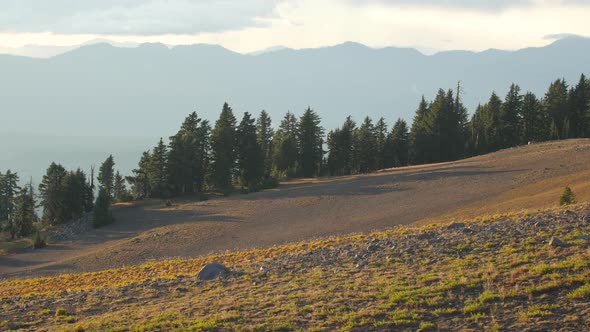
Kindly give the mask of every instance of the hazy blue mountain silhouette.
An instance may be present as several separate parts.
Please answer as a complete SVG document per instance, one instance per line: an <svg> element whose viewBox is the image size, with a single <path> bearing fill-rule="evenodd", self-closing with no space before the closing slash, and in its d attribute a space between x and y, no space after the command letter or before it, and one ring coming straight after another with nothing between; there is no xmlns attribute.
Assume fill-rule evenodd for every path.
<svg viewBox="0 0 590 332"><path fill-rule="evenodd" d="M481 52L453 51L426 56L413 49L389 47L377 50L352 42L330 47L297 50L285 49L254 55L242 55L214 45L181 46L170 48L161 44L144 44L134 48L118 48L106 43L89 45L48 59L35 59L13 56L0 56L0 109L18 124L26 122L26 130L44 133L108 135L144 135L156 132L165 136L171 133L186 114L194 110L212 120L216 118L224 100L231 103L238 115L244 111L256 113L263 109L269 110L276 123L288 109L298 114L309 105L319 112L328 128L338 125L349 113L359 120L365 115L384 116L391 121L398 117L411 118L421 96L432 98L438 88L454 88L460 80L465 91L463 98L470 111L480 102L484 102L493 89L503 96L511 82L517 82L524 89L543 94L552 79L563 77L574 83L582 72L590 73L590 39L566 38L545 47L524 49L512 52L495 50Z"/></svg>

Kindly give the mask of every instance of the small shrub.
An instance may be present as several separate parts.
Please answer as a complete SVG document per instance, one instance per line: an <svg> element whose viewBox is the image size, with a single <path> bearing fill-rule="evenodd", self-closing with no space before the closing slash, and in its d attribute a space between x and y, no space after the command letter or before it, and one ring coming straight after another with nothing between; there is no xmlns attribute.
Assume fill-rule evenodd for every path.
<svg viewBox="0 0 590 332"><path fill-rule="evenodd" d="M279 180L273 177L269 177L271 178L264 179L261 184L261 188L264 189L273 189L279 186Z"/></svg>
<svg viewBox="0 0 590 332"><path fill-rule="evenodd" d="M55 313L55 317L67 316L67 310L63 308L58 308Z"/></svg>
<svg viewBox="0 0 590 332"><path fill-rule="evenodd" d="M45 238L41 236L39 231L37 230L33 239L33 244L34 248L38 248L36 249L42 248L46 246L46 242Z"/></svg>
<svg viewBox="0 0 590 332"><path fill-rule="evenodd" d="M560 205L563 206L571 205L576 203L575 195L569 186L566 186L564 191L560 198Z"/></svg>

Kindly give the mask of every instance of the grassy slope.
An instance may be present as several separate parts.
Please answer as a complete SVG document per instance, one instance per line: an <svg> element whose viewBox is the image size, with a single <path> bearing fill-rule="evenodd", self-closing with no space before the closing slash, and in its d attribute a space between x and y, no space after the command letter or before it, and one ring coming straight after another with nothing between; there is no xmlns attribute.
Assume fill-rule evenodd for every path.
<svg viewBox="0 0 590 332"><path fill-rule="evenodd" d="M444 225L431 225L418 228L404 227L363 235L352 235L187 260L171 260L94 273L66 275L44 279L10 280L0 282L0 329L99 330L298 330L436 330L528 330L547 330L559 328L578 331L590 329L590 223L584 220L590 213L590 205L584 204L565 210L559 209L477 218L455 228ZM203 283L194 277L203 264L214 261L225 264L233 271L221 280ZM547 244L553 235L569 243L569 247L557 248Z"/></svg>

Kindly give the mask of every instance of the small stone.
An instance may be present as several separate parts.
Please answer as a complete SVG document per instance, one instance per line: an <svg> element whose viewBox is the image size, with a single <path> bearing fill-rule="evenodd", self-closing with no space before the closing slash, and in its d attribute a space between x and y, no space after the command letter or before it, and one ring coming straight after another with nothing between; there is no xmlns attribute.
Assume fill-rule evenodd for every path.
<svg viewBox="0 0 590 332"><path fill-rule="evenodd" d="M465 223L458 223L456 222L451 224L446 228L450 230L465 228L463 227L465 227Z"/></svg>
<svg viewBox="0 0 590 332"><path fill-rule="evenodd" d="M356 268L361 269L368 264L364 261L362 261L356 264Z"/></svg>
<svg viewBox="0 0 590 332"><path fill-rule="evenodd" d="M588 215L584 215L581 219L583 222L590 223L590 214L586 214Z"/></svg>
<svg viewBox="0 0 590 332"><path fill-rule="evenodd" d="M188 292L188 289L181 287L177 287L176 286L175 291L179 293L184 293Z"/></svg>
<svg viewBox="0 0 590 332"><path fill-rule="evenodd" d="M215 263L211 263L204 266L198 274L197 276L199 280L212 280L218 277L222 274L228 271L228 269L224 266L220 264Z"/></svg>
<svg viewBox="0 0 590 332"><path fill-rule="evenodd" d="M568 245L557 237L552 237L549 242L549 245L555 247L565 247Z"/></svg>
<svg viewBox="0 0 590 332"><path fill-rule="evenodd" d="M368 251L376 251L381 248L378 245L374 244L370 244L367 248Z"/></svg>

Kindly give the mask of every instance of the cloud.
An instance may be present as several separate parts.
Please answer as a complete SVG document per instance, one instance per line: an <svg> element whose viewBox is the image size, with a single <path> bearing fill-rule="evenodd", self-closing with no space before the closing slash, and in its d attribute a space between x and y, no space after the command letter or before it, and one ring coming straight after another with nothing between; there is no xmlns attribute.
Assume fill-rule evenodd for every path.
<svg viewBox="0 0 590 332"><path fill-rule="evenodd" d="M550 5L567 6L571 5L580 6L590 6L589 0L348 0L348 1L359 5L379 3L380 4L405 7L430 7L454 10L464 10L488 12L498 12L514 8L533 7L537 6Z"/></svg>
<svg viewBox="0 0 590 332"><path fill-rule="evenodd" d="M99 34L124 35L194 34L208 32L219 32L264 25L262 19L272 17L275 6L279 0L115 0L53 0L49 1L27 0L1 0L0 5L0 32L49 32L61 34Z"/></svg>
<svg viewBox="0 0 590 332"><path fill-rule="evenodd" d="M543 36L543 39L546 40L559 40L569 38L589 38L578 34L568 33L559 33L557 34L551 34Z"/></svg>

